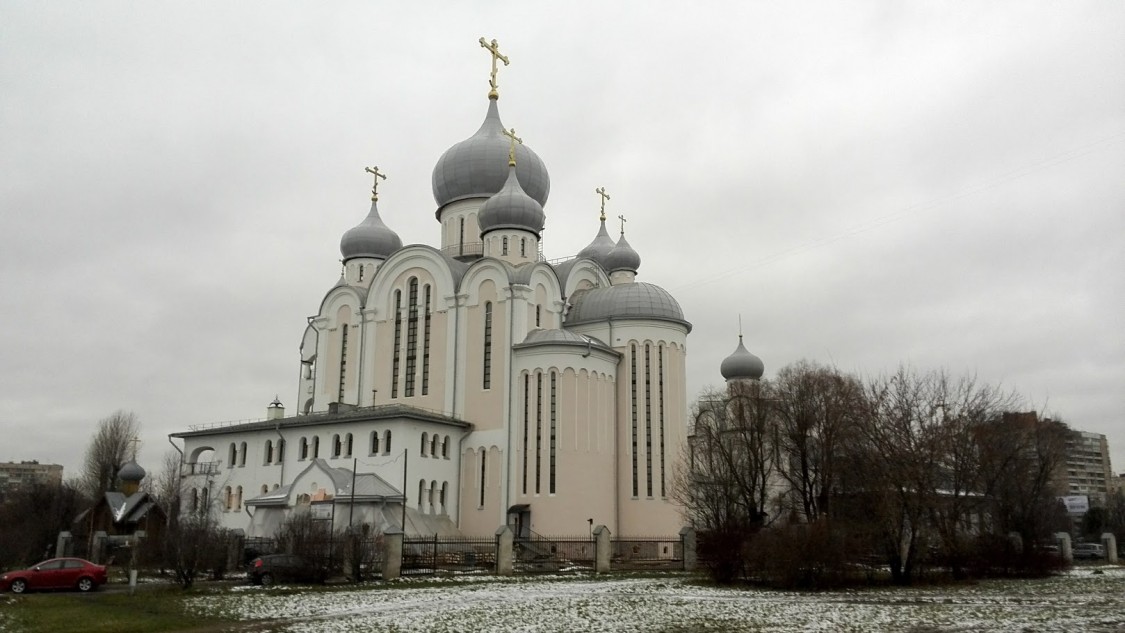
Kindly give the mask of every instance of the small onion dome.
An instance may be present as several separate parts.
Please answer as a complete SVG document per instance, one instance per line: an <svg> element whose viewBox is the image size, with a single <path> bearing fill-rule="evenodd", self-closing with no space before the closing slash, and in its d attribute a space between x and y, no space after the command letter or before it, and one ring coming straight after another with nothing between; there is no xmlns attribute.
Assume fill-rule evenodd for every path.
<svg viewBox="0 0 1125 633"><path fill-rule="evenodd" d="M748 379L759 380L764 372L764 365L761 359L747 350L744 345L740 334L738 346L732 354L722 361L720 369L721 375L727 380Z"/></svg>
<svg viewBox="0 0 1125 633"><path fill-rule="evenodd" d="M449 148L436 163L432 175L432 188L439 214L442 207L453 201L469 198L485 198L494 195L504 187L507 176L506 165L510 148L510 139L503 134L504 128L498 113L497 101L490 99L486 118L478 131L472 136ZM526 145L516 144L515 155L517 165L516 174L527 195L534 199L543 207L546 203L550 188L550 179L546 168L541 159Z"/></svg>
<svg viewBox="0 0 1125 633"><path fill-rule="evenodd" d="M391 254L402 247L402 241L396 233L385 225L380 216L377 208L377 204L373 199L369 214L361 223L347 231L341 239L340 248L345 262L353 258L362 257L385 259Z"/></svg>
<svg viewBox="0 0 1125 633"><path fill-rule="evenodd" d="M605 258L615 246L614 242L607 232L605 221L606 220L602 219L599 231L593 241L578 253L577 257L590 259L604 267Z"/></svg>
<svg viewBox="0 0 1125 633"><path fill-rule="evenodd" d="M501 229L516 229L529 231L537 235L544 229L545 215L541 204L526 193L520 185L515 166L509 166L509 175L502 189L486 201L479 210L477 218L482 236L489 232Z"/></svg>
<svg viewBox="0 0 1125 633"><path fill-rule="evenodd" d="M118 473L118 478L125 482L139 482L144 478L146 474L145 470L134 461L132 460L122 467Z"/></svg>
<svg viewBox="0 0 1125 633"><path fill-rule="evenodd" d="M609 272L613 272L619 270L627 270L635 273L639 268L641 261L639 254L630 246L623 234L622 234L613 249L603 258L602 265Z"/></svg>

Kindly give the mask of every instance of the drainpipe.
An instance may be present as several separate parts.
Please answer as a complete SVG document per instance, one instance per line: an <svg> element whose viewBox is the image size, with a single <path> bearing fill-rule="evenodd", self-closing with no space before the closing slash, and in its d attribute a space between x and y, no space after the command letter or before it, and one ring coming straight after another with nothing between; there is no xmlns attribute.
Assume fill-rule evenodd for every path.
<svg viewBox="0 0 1125 633"><path fill-rule="evenodd" d="M512 438L514 427L511 420L512 376L514 355L513 351L515 294L514 289L514 284L509 283L509 334L507 346L504 411L504 419L507 430L504 477L504 494L499 508L501 525L507 525L507 509L510 496L511 475L513 471Z"/></svg>
<svg viewBox="0 0 1125 633"><path fill-rule="evenodd" d="M612 436L613 440L614 486L615 492L613 496L614 504L614 529L619 533L621 529L620 516L620 472L621 468L619 457L620 442L617 433L617 426L615 422ZM610 348L615 346L613 332L613 320L611 316L608 320L609 328ZM619 408L617 400L618 394L615 384L614 393L614 403L613 418L616 422ZM622 360L627 356L623 353L618 362L617 375L618 383L621 384Z"/></svg>
<svg viewBox="0 0 1125 633"><path fill-rule="evenodd" d="M460 340L459 324L460 308L460 296L455 288L454 295L454 305L453 309L454 317L454 330L452 343L453 355L452 388L451 386L452 398L450 410L452 417L457 418L457 397L458 377L461 373L458 368L458 355Z"/></svg>

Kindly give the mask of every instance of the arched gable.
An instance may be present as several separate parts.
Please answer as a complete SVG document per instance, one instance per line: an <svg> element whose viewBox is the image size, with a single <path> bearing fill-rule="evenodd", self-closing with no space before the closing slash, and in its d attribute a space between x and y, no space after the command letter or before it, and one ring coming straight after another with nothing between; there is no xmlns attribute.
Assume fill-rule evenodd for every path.
<svg viewBox="0 0 1125 633"><path fill-rule="evenodd" d="M560 279L563 297L569 297L579 290L595 287L608 287L610 282L608 277L599 265L591 260L585 258L576 260L566 271L561 271L564 278Z"/></svg>
<svg viewBox="0 0 1125 633"><path fill-rule="evenodd" d="M323 318L333 318L341 306L347 305L352 307L354 313L358 313L365 305L365 297L361 294L361 290L356 287L345 284L339 284L328 292L319 307L318 315Z"/></svg>
<svg viewBox="0 0 1125 633"><path fill-rule="evenodd" d="M387 315L394 311L393 299L394 289L403 287L410 276L418 277L420 284L432 285L435 301L453 295L457 289L457 277L448 260L435 249L422 245L411 245L396 252L378 269L367 295L371 307L375 309L377 314Z"/></svg>
<svg viewBox="0 0 1125 633"><path fill-rule="evenodd" d="M482 300L480 291L482 286L491 287L495 292L495 299L501 299L505 296L501 289L507 287L511 281L511 269L505 264L499 260L485 258L473 263L461 281L460 290L467 295L466 304L470 306L479 304Z"/></svg>

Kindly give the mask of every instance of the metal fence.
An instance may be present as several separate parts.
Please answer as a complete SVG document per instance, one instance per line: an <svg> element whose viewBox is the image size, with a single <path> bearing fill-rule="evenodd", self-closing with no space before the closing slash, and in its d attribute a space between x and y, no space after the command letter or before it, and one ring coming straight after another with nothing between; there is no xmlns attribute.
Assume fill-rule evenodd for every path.
<svg viewBox="0 0 1125 633"><path fill-rule="evenodd" d="M596 548L594 539L590 536L546 536L533 533L529 538L516 538L514 544L514 571L524 573L593 570L596 558Z"/></svg>
<svg viewBox="0 0 1125 633"><path fill-rule="evenodd" d="M656 570L677 570L683 567L683 540L677 535L669 537L619 537L612 539L611 564L612 569L631 570L651 569Z"/></svg>
<svg viewBox="0 0 1125 633"><path fill-rule="evenodd" d="M403 539L401 573L406 576L466 573L486 573L495 570L497 545L495 538L444 537L436 535L431 537Z"/></svg>

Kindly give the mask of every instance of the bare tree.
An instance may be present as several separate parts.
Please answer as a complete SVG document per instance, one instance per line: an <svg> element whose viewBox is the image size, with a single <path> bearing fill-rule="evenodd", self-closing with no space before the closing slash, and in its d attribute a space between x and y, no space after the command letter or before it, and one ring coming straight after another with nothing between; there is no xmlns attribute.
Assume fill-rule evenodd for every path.
<svg viewBox="0 0 1125 633"><path fill-rule="evenodd" d="M109 416L99 420L96 431L87 448L80 477L83 488L88 495L95 500L101 498L104 493L114 487L117 474L130 457L130 444L139 434L140 425L135 413L119 410Z"/></svg>
<svg viewBox="0 0 1125 633"><path fill-rule="evenodd" d="M693 425L686 449L684 467L673 480L673 497L684 507L689 518L702 533L701 556L718 581L730 582L745 572L740 555L749 539L777 515L771 513L771 480L775 466L774 429L770 416L766 384L735 385L726 393L711 393L703 395L695 406Z"/></svg>
<svg viewBox="0 0 1125 633"><path fill-rule="evenodd" d="M793 499L805 522L815 522L821 515L829 512L833 488L837 483L839 455L858 425L861 411L862 387L855 378L841 373L836 368L801 362L781 369L772 384L772 403L778 427L778 472L790 487Z"/></svg>

